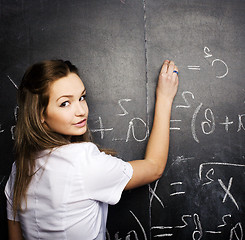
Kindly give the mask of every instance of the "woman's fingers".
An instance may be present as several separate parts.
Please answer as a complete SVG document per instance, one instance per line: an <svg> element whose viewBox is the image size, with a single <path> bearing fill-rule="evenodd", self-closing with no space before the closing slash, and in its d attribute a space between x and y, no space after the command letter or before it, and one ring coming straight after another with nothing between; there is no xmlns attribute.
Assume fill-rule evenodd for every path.
<svg viewBox="0 0 245 240"><path fill-rule="evenodd" d="M169 60L165 60L163 65L162 66L160 73L161 74L167 73L168 68L169 64Z"/></svg>
<svg viewBox="0 0 245 240"><path fill-rule="evenodd" d="M178 70L177 66L175 66L173 71L173 75L174 79L178 79Z"/></svg>
<svg viewBox="0 0 245 240"><path fill-rule="evenodd" d="M167 74L171 76L173 73L175 65L173 61L170 61L167 73L169 73Z"/></svg>
<svg viewBox="0 0 245 240"><path fill-rule="evenodd" d="M159 78L157 90L157 94L158 94L165 97L166 98L173 99L176 94L178 85L178 69L174 62L173 61L165 60L163 66L162 66Z"/></svg>
<svg viewBox="0 0 245 240"><path fill-rule="evenodd" d="M174 62L173 61L165 60L163 65L162 66L160 73L160 78L165 78L170 80L170 79L174 80L178 80L178 69Z"/></svg>
<svg viewBox="0 0 245 240"><path fill-rule="evenodd" d="M174 62L173 61L165 60L163 65L162 66L160 73L160 74L164 74L162 75L166 74L170 76L174 75L172 74L177 74L178 76L178 69Z"/></svg>

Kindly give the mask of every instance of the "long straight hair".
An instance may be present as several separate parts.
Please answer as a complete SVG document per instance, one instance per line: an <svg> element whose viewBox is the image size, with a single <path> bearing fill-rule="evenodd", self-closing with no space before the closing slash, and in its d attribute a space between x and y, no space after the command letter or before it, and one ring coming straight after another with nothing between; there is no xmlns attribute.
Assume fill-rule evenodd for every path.
<svg viewBox="0 0 245 240"><path fill-rule="evenodd" d="M15 132L16 175L14 187L13 202L13 206L14 216L16 216L18 210L21 209L21 203L23 199L26 201L26 195L28 187L34 174L35 166L35 156L40 150L50 149L75 142L87 142L91 141L91 136L89 130L84 134L80 136L74 136L69 139L65 136L51 131L44 127L41 121L43 115L44 115L49 102L49 93L50 85L55 81L72 73L79 75L76 67L68 61L58 60L49 60L34 64L28 68L23 77L18 90L18 94L17 98L19 107L18 116Z"/></svg>

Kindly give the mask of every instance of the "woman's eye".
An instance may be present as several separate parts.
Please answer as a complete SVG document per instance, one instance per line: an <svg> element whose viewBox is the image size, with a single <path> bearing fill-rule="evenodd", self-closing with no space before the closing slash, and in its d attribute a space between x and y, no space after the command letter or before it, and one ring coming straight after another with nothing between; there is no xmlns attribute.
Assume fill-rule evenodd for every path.
<svg viewBox="0 0 245 240"><path fill-rule="evenodd" d="M86 95L84 95L80 97L79 101L82 101L86 99Z"/></svg>
<svg viewBox="0 0 245 240"><path fill-rule="evenodd" d="M60 107L66 107L70 104L68 103L70 102L66 101L62 103L61 103Z"/></svg>

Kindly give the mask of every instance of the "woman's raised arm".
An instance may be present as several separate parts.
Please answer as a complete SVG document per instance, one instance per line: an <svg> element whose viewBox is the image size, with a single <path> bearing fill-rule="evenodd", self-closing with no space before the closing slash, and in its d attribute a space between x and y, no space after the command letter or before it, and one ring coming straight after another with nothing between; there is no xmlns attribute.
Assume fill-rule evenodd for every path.
<svg viewBox="0 0 245 240"><path fill-rule="evenodd" d="M137 160L128 162L133 166L133 175L131 179L126 186L125 189L126 190L138 187L152 182L160 178L165 168L168 156L169 144L170 118L171 113L172 103L177 91L178 85L178 70L173 61L166 60L163 65L160 72L156 92L155 112L154 117L153 125L147 146L144 160Z"/></svg>

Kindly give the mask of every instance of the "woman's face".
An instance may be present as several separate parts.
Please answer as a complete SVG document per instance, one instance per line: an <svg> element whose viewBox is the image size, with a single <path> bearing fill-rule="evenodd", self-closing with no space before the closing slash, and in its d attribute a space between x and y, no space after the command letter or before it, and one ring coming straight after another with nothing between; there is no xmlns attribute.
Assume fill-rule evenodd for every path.
<svg viewBox="0 0 245 240"><path fill-rule="evenodd" d="M84 85L82 81L79 76L73 73L71 73L67 76L57 80L51 84L49 91L49 102L46 110L43 117L42 122L48 129L52 131L63 135L72 136L76 136L81 135L85 133L87 129L88 107L85 98L86 90Z"/></svg>

